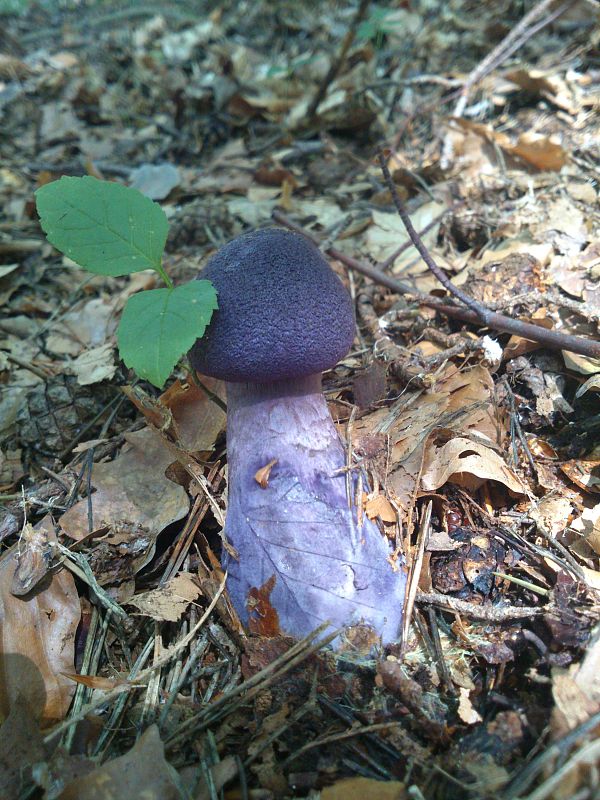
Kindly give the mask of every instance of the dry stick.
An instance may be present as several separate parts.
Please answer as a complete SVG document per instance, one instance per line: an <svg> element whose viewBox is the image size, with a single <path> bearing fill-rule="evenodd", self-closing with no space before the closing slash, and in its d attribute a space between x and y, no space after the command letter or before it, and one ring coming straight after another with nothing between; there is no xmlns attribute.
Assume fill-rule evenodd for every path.
<svg viewBox="0 0 600 800"><path fill-rule="evenodd" d="M458 201L454 206L445 209L439 214L419 232L419 236L422 238L443 219L446 214L451 211L455 211L464 205L466 201ZM379 263L378 268L383 271L387 270L405 250L411 246L412 242L409 239L405 242L385 260Z"/></svg>
<svg viewBox="0 0 600 800"><path fill-rule="evenodd" d="M474 311L485 325L489 325L488 317L491 312L480 303L452 284L441 268L434 262L422 240L415 229L397 190L388 167L385 156L380 149L378 156L380 167L398 213L406 229L411 241L425 263L440 283L453 295Z"/></svg>
<svg viewBox="0 0 600 800"><path fill-rule="evenodd" d="M405 652L408 642L408 634L420 577L425 549L429 537L431 526L432 502L430 500L425 508L423 517L420 525L414 554L412 560L409 579L406 594L404 613L404 618L401 636L401 651Z"/></svg>
<svg viewBox="0 0 600 800"><path fill-rule="evenodd" d="M561 333L543 328L488 311L486 325L495 330L511 333L553 349L563 349L593 358L600 358L600 343L593 340ZM378 269L351 257L330 246L326 252L333 258L339 261L350 269L361 273L370 278L376 283L387 287L399 294L411 295L420 303L452 318L476 325L482 322L479 314L460 307L441 303L431 296L416 291L410 286L382 272ZM305 236L318 245L318 239L290 220L279 211L274 211L272 217L277 222L292 230Z"/></svg>
<svg viewBox="0 0 600 800"><path fill-rule="evenodd" d="M544 613L545 609L541 607L505 607L501 608L481 606L440 593L416 591L416 600L417 604L434 605L446 611L451 611L475 619L495 623L501 623L518 619L537 616Z"/></svg>
<svg viewBox="0 0 600 800"><path fill-rule="evenodd" d="M348 52L354 40L357 29L366 14L370 0L361 0L359 7L353 20L344 38L338 57L332 63L327 73L309 107L306 116L309 123L312 121L320 104L324 98L330 85L338 74L346 58Z"/></svg>

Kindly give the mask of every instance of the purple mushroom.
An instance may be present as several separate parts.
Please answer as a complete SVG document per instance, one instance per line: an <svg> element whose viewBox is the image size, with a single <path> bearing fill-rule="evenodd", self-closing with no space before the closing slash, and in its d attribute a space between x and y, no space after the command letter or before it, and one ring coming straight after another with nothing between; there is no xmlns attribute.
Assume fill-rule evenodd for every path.
<svg viewBox="0 0 600 800"><path fill-rule="evenodd" d="M271 582L270 603L277 613L281 630L297 637L304 636L328 619L334 627L362 623L372 627L385 643L398 639L406 584L404 571L389 564L390 545L375 523L364 517L359 525L356 509L347 497L344 450L321 390L321 372L334 366L348 351L353 341L355 325L351 299L343 285L314 245L302 236L271 227L240 236L213 255L199 277L211 280L218 293L219 310L214 314L206 335L190 350L191 364L200 372L227 381L228 507L225 532L240 558L234 560L224 550L223 565L228 571L228 591L236 609L245 625L256 611L249 602L250 591ZM267 481L258 482L256 472L272 463Z"/></svg>

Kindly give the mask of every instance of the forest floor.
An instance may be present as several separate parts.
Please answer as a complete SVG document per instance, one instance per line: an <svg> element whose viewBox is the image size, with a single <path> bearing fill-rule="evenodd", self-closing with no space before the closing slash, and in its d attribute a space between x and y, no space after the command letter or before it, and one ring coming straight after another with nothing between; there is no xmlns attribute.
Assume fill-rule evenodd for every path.
<svg viewBox="0 0 600 800"><path fill-rule="evenodd" d="M598 330L600 315L600 33L597 0L563 2L402 0L388 5L258 1L228 4L167 3L154 7L28 3L0 17L0 792L1 798L362 798L579 798L598 797L600 782L600 440ZM205 393L180 365L163 392L134 376L119 359L115 331L128 297L159 284L152 270L123 277L91 276L47 242L36 214L35 190L63 176L91 176L137 188L162 206L170 223L164 264L176 284L192 279L215 250L242 232L275 224L299 229L318 243L356 302L357 335L351 353L324 377L324 390L341 435L372 481L361 509L396 546L410 585L401 640L387 648L350 641L339 653L323 647L322 630L299 643L275 630L243 630L226 596L219 559L226 506L226 420L221 383L204 377ZM414 249L395 207L394 194L404 203L446 285Z"/></svg>

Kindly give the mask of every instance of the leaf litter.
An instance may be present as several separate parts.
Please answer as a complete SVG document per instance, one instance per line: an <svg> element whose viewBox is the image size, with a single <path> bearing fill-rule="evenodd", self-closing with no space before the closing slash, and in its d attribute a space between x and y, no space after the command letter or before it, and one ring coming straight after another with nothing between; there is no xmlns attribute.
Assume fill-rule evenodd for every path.
<svg viewBox="0 0 600 800"><path fill-rule="evenodd" d="M418 1L400 9L322 4L323 27L304 7L280 6L276 23L264 3L203 13L182 3L164 4L160 13L92 4L50 12L33 5L6 17L8 51L0 61L0 194L0 482L1 712L0 757L3 796L76 797L144 796L233 797L585 797L597 788L599 553L597 359L457 319L421 301L452 302L409 243L373 154L383 143L393 180L430 252L456 285L494 311L579 337L598 337L597 80L593 57L599 43L587 0L578 1L551 20L549 2L527 3L531 19L523 28L522 5L503 2L476 16L470 0L444 8ZM149 274L91 277L52 250L41 233L33 205L33 191L61 177L86 175L131 185L160 200L170 220L166 260L176 284L192 279L214 249L249 228L270 224L275 211L317 238L356 301L360 337L324 385L341 435L369 478L360 505L407 560L411 590L402 641L366 661L357 659L358 639L334 657L319 632L298 644L279 633L267 583L254 591L265 624L245 632L227 599L219 557L226 504L226 451L222 385L180 369L161 397L147 384L135 384L117 357L115 330L124 301L142 288L157 288ZM402 294L348 269L347 258L370 263L409 287ZM524 34L514 51L510 31Z"/></svg>

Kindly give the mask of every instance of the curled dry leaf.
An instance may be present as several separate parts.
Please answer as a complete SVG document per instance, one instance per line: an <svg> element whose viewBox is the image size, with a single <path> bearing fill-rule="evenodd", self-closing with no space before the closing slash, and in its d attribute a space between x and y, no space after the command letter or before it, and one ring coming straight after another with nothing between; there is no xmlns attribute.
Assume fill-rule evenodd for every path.
<svg viewBox="0 0 600 800"><path fill-rule="evenodd" d="M18 545L14 545L0 560L0 704L0 714L5 717L9 714L18 696L22 695L46 725L61 719L66 715L75 686L62 673L73 672L75 635L80 616L80 605L72 575L64 568L50 574L48 585L44 582L44 588L23 597L16 597L10 592L17 564Z"/></svg>
<svg viewBox="0 0 600 800"><path fill-rule="evenodd" d="M273 459L263 467L256 471L254 478L259 485L265 490L268 486L268 482L270 473L273 467L278 463L278 459Z"/></svg>
<svg viewBox="0 0 600 800"><path fill-rule="evenodd" d="M434 445L425 455L425 463L421 481L423 489L430 491L437 489L449 481L465 488L473 490L479 488L485 480L494 480L504 485L514 494L525 494L526 490L520 480L506 465L500 456L489 448L462 437L458 437L439 447Z"/></svg>

